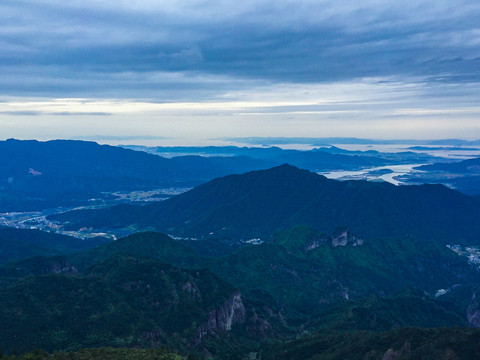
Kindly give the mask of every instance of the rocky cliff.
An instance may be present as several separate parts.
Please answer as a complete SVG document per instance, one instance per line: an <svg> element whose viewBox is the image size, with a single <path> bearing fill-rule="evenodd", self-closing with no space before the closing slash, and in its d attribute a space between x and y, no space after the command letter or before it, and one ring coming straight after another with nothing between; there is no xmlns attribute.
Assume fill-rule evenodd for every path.
<svg viewBox="0 0 480 360"><path fill-rule="evenodd" d="M348 228L346 227L340 227L342 228L338 228L333 232L331 240L331 244L333 247L342 246L358 246L363 245L363 239L350 232Z"/></svg>
<svg viewBox="0 0 480 360"><path fill-rule="evenodd" d="M480 305L478 299L480 295L480 289L478 289L473 293L471 302L468 307L467 310L467 319L469 324L474 327L480 327Z"/></svg>
<svg viewBox="0 0 480 360"><path fill-rule="evenodd" d="M246 310L240 292L237 291L232 294L228 300L224 302L221 306L209 312L207 321L199 327L195 341L195 344L198 345L204 336L211 334L214 335L219 331L230 331L235 324L244 324L246 321Z"/></svg>

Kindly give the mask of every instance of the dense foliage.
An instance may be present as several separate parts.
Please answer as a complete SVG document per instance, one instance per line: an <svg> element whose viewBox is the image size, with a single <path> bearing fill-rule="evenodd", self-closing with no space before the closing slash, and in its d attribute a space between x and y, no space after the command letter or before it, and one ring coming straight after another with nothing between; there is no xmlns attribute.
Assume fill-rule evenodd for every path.
<svg viewBox="0 0 480 360"><path fill-rule="evenodd" d="M82 349L72 352L60 352L56 351L50 354L42 350L35 350L31 352L20 355L3 356L2 360L186 360L193 360L196 358L191 355L187 357L178 354L168 349L138 349L116 348L92 348L88 349Z"/></svg>
<svg viewBox="0 0 480 360"><path fill-rule="evenodd" d="M65 254L84 250L98 246L106 242L105 238L97 238L81 240L73 237L51 233L44 232L37 230L11 228L0 226L0 264L9 261L23 259L35 256L43 256Z"/></svg>
<svg viewBox="0 0 480 360"><path fill-rule="evenodd" d="M187 237L249 239L258 237L269 241L275 232L300 224L304 224L330 232L339 226L347 226L356 233L368 238L413 235L420 239L436 240L445 244L472 244L480 242L480 204L477 200L440 185L396 186L391 184L362 181L335 181L316 174L287 165L279 167L216 179L165 201L145 206L124 205L106 209L75 211L51 216L50 218L64 223L67 228L77 229L86 226L95 228L135 226L139 228L155 228L160 231Z"/></svg>
<svg viewBox="0 0 480 360"><path fill-rule="evenodd" d="M444 328L431 329L411 328L403 328L382 332L325 331L312 335L307 335L291 342L281 344L277 343L264 350L262 354L262 360L388 360L410 360L414 359L431 360L475 360L480 358L480 329Z"/></svg>
<svg viewBox="0 0 480 360"><path fill-rule="evenodd" d="M199 327L207 321L209 312L220 306L231 297L235 289L206 270L187 271L156 261L119 255L112 257L88 269L83 275L53 274L22 278L1 284L0 311L0 349L7 351L27 351L33 348L40 348L50 351L57 349L71 350L83 347L108 346L128 346L169 345L178 349L193 347L198 336Z"/></svg>
<svg viewBox="0 0 480 360"><path fill-rule="evenodd" d="M0 270L4 277L0 283L0 320L4 326L1 331L0 349L26 351L39 347L49 351L62 349L71 350L87 346L157 346L168 345L174 348L200 353L207 351L220 359L258 349L258 339L285 339L305 330L325 329L341 331L362 330L384 330L407 326L434 327L449 326L467 326L465 311L470 302L472 287L478 277L478 271L451 250L434 242L410 238L369 240L360 245L334 246L333 238L308 227L298 226L276 235L275 242L243 247L226 256L216 257L199 257L187 244L155 232L138 233L84 252L61 257L35 258L3 266ZM199 328L209 319L209 312L222 306L235 293L235 288L240 289L247 314L241 326L234 326L231 331L219 331L198 341ZM457 297L434 298L436 290L454 286L462 290Z"/></svg>

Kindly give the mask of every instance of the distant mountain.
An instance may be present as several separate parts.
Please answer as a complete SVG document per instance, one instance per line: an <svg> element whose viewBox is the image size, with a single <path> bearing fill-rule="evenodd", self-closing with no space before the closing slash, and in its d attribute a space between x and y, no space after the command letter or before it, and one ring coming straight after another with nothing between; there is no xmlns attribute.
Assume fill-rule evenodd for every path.
<svg viewBox="0 0 480 360"><path fill-rule="evenodd" d="M458 190L466 194L476 196L480 195L480 158L475 158L456 162L444 163L435 163L430 165L426 165L415 168L419 171L403 176L401 181L406 181L413 184L424 183L432 183L443 184L447 186Z"/></svg>
<svg viewBox="0 0 480 360"><path fill-rule="evenodd" d="M413 235L421 239L431 239L447 244L480 244L480 203L475 199L439 185L397 186L387 183L359 181L336 181L286 164L271 169L218 178L165 201L141 207L126 205L103 209L70 212L49 216L50 219L62 222L66 228L74 229L83 227L106 228L134 226L138 228L154 228L163 232L185 237L246 239L259 238L269 241L275 232L301 223L330 232L339 226L347 226L354 232L365 238Z"/></svg>
<svg viewBox="0 0 480 360"><path fill-rule="evenodd" d="M64 254L76 252L96 247L108 241L103 238L98 238L83 240L68 236L44 232L37 230L18 229L3 227L0 226L0 264L9 261L24 259L35 256L47 256Z"/></svg>
<svg viewBox="0 0 480 360"><path fill-rule="evenodd" d="M418 170L430 172L433 171L438 171L450 173L464 173L475 174L480 175L480 158L473 158L475 159L470 159L452 163L438 163L430 165L425 165L417 168Z"/></svg>
<svg viewBox="0 0 480 360"><path fill-rule="evenodd" d="M384 139L370 139L346 137L333 137L325 138L303 137L247 137L245 138L222 138L225 140L243 143L263 145L280 144L306 144L320 146L327 146L335 144L352 144L371 145L375 144L394 145L412 145L416 144L421 145L439 145L462 146L471 146L480 145L480 140L445 139L433 140L405 139L394 139L390 140Z"/></svg>
<svg viewBox="0 0 480 360"><path fill-rule="evenodd" d="M0 155L2 159L0 166L0 212L29 210L61 206L74 206L87 203L90 198L105 198L105 192L143 190L170 187L189 187L217 177L256 169L267 168L276 164L245 157L225 158L183 157L168 159L141 152L84 141L58 140L42 142L32 140L24 141L11 139L0 142Z"/></svg>
<svg viewBox="0 0 480 360"><path fill-rule="evenodd" d="M315 171L325 171L337 169L355 169L383 165L393 161L360 154L333 154L322 151L304 151L284 150L277 148L264 149L246 148L206 148L204 155L217 155L215 156L201 156L193 155L165 158L144 152L83 141L57 140L42 142L33 140L23 141L10 139L5 141L0 141L0 155L3 160L0 164L0 212L36 210L61 206L75 206L92 204L92 199L101 200L109 199L108 193L119 191L133 191L166 188L192 187L217 177L249 171L269 168L286 162ZM224 151L230 151L229 156L222 156ZM178 154L183 148L175 150L172 154Z"/></svg>
<svg viewBox="0 0 480 360"><path fill-rule="evenodd" d="M446 161L445 159L438 157L434 157L425 153L409 152L390 152L384 153L372 150L362 151L355 151L345 150L334 146L317 148L310 150L299 150L283 149L275 146L269 147L245 147L225 146L213 147L215 146L203 147L154 147L132 146L123 146L126 148L143 151L167 157L183 155L222 156L226 157L239 156L244 156L252 158L266 160L274 162L278 165L286 163L312 171L321 172L336 170L357 170L363 168L396 164L415 163L428 163Z"/></svg>

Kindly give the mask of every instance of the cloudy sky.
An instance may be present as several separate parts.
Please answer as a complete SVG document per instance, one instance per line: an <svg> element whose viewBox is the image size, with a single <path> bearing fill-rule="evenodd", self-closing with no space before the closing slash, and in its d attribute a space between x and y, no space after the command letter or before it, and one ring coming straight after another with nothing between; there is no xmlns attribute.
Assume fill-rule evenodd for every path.
<svg viewBox="0 0 480 360"><path fill-rule="evenodd" d="M348 136L374 138L480 138L480 2L476 0L419 0L415 1L359 0L241 0L168 0L1 0L0 5L0 138L81 138L122 143L153 143L168 139L184 145L224 137L272 136L307 137Z"/></svg>

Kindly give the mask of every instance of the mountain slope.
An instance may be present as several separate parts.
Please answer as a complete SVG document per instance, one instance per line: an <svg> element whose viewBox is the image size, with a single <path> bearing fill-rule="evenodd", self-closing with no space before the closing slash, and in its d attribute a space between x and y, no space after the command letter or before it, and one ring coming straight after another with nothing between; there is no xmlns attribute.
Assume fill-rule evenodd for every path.
<svg viewBox="0 0 480 360"><path fill-rule="evenodd" d="M207 158L196 156L168 159L138 151L84 141L60 140L41 142L32 140L24 141L11 139L0 142L0 156L3 160L0 164L0 212L19 211L84 203L91 198L106 196L100 192L127 191L187 186L195 185L219 176L273 166L275 163L245 157L219 158Z"/></svg>
<svg viewBox="0 0 480 360"><path fill-rule="evenodd" d="M209 267L212 271L231 283L237 285L249 298L274 299L278 308L282 308L285 318L293 322L304 322L316 317L326 305L347 300L355 300L375 294L382 295L393 295L407 287L419 289L433 296L440 289L447 289L458 284L470 284L478 282L478 272L463 259L446 247L430 241L422 241L412 238L392 238L368 240L361 246L346 245L334 247L325 242L312 246L322 236L302 237L310 231L298 231L293 240L295 245L275 242L241 248L233 254L211 261Z"/></svg>
<svg viewBox="0 0 480 360"><path fill-rule="evenodd" d="M54 215L49 218L65 223L66 228L79 228L85 226L97 228L136 226L140 228L154 228L163 232L186 237L247 239L260 237L268 241L275 232L299 224L304 224L330 232L339 226L347 226L354 232L366 238L411 235L419 238L436 240L445 243L480 243L480 201L439 185L397 186L387 183L378 183L362 181L351 181L341 182L327 179L319 175L287 165L283 165L275 168L215 179L192 190L162 202L141 207L124 205L107 209L80 211Z"/></svg>
<svg viewBox="0 0 480 360"><path fill-rule="evenodd" d="M467 288L478 281L478 271L450 249L431 241L423 241L413 238L393 238L368 240L361 244L353 235L346 237L358 241L339 245L331 238L327 241L326 236L312 229L300 226L276 235L275 242L252 246L245 246L228 255L215 258L200 257L184 244L158 233L141 233L132 235L85 252L62 257L30 259L0 268L0 276L20 277L44 274L51 272L84 273L90 266L104 262L112 256L124 255L151 258L177 266L193 269L207 268L219 277L238 288L252 301L270 308L270 313L281 313L287 323L293 326L306 323L320 316L325 307L349 300L353 301L376 294L380 296L392 296L407 287L415 288L433 297L439 289L446 289L463 284ZM464 294L448 302L460 301L458 308L463 313L470 302L468 289ZM419 325L409 320L408 325ZM430 317L430 326L436 323Z"/></svg>
<svg viewBox="0 0 480 360"><path fill-rule="evenodd" d="M305 226L298 226L276 235L275 242L245 246L226 256L211 258L199 257L182 242L161 234L150 232L135 234L84 252L59 257L35 258L0 266L0 279L0 349L10 351L15 347L21 351L39 347L49 349L73 349L83 346L151 346L168 345L182 350L205 349L211 352L228 351L218 358L231 358L242 349L258 349L259 339L276 339L301 332L322 329L326 331L385 330L401 326L465 326L470 319L466 315L476 311L478 304L471 305L472 284L478 283L478 270L447 247L434 242L410 238L362 240L345 229L326 235ZM438 289L460 289L456 296L451 292L439 298L434 297Z"/></svg>
<svg viewBox="0 0 480 360"><path fill-rule="evenodd" d="M480 330L476 329L448 328L433 329L411 328L402 328L381 332L369 332L361 331L353 332L326 331L311 335L306 335L293 341L282 344L276 343L266 348L262 353L262 359L267 360L335 360L339 359L346 360L408 360L412 359L435 360L443 359L468 360L478 359L480 351Z"/></svg>
<svg viewBox="0 0 480 360"><path fill-rule="evenodd" d="M430 165L425 165L417 168L420 170L425 171L441 171L451 173L461 173L480 174L480 158L473 158L475 159L470 159L452 163L438 163Z"/></svg>
<svg viewBox="0 0 480 360"><path fill-rule="evenodd" d="M452 163L437 163L430 165L425 165L417 168L418 171L401 177L406 181L413 183L432 183L443 184L469 195L480 195L480 158L471 159Z"/></svg>
<svg viewBox="0 0 480 360"><path fill-rule="evenodd" d="M4 263L8 261L24 259L34 256L41 256L65 254L90 249L105 243L108 240L101 238L89 239L83 240L68 236L34 230L9 228L0 226L0 263Z"/></svg>
<svg viewBox="0 0 480 360"><path fill-rule="evenodd" d="M215 346L222 343L222 338L228 338L232 330L241 327L243 336L247 336L246 325L253 330L256 324L249 322L253 314L251 308L243 304L242 294L207 270L183 270L155 260L120 255L111 257L97 264L81 275L55 274L28 277L15 281L0 283L0 324L0 350L5 351L29 351L34 348L42 348L49 351L103 346L148 347L168 346L183 350L192 349L215 352ZM211 337L217 338L218 342L211 347L202 341Z"/></svg>

